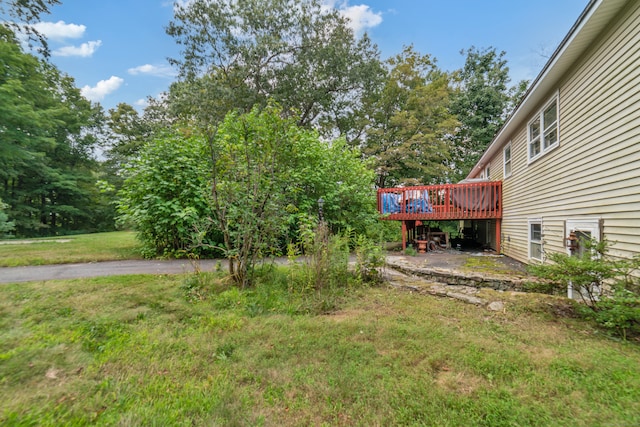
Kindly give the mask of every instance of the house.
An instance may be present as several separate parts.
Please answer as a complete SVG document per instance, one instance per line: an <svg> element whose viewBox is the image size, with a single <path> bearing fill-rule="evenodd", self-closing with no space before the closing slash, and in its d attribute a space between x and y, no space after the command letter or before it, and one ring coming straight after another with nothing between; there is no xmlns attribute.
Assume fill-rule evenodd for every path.
<svg viewBox="0 0 640 427"><path fill-rule="evenodd" d="M398 212L386 212L385 219L403 220L403 244L416 233L416 225L424 220L453 219L461 220L479 243L525 263L544 261L545 253L567 251L568 236L610 240L612 255L629 257L640 253L640 0L591 0L570 31L532 84L519 105L505 123L468 176L468 184L378 190L379 212L384 213L383 194L394 193L400 207ZM411 196L416 189L430 196L430 212L416 212ZM453 192L457 189L473 199L491 194L488 203L456 203Z"/></svg>
<svg viewBox="0 0 640 427"><path fill-rule="evenodd" d="M581 15L531 86L521 103L507 120L467 178L483 177L502 182L502 207L501 230L490 244L506 255L526 263L543 261L546 251L567 252L567 237L605 238L610 242L612 255L626 257L640 254L640 0L591 0Z"/></svg>

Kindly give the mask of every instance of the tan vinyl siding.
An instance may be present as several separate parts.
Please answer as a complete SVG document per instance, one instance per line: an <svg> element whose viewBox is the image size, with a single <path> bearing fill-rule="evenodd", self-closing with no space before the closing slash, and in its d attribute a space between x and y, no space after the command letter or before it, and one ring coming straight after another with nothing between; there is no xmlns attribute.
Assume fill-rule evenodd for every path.
<svg viewBox="0 0 640 427"><path fill-rule="evenodd" d="M553 92L548 93L540 109L558 93L560 145L529 164L527 152L527 121L522 123L516 134L504 135L503 147L511 140L512 175L503 184L502 250L505 254L528 263L528 218L542 218L544 251L564 251L565 221L570 218L603 218L605 238L614 243L612 249L618 256L632 256L640 252L640 2L630 2L629 6L614 21L563 79ZM491 160L492 179L502 179L502 149Z"/></svg>

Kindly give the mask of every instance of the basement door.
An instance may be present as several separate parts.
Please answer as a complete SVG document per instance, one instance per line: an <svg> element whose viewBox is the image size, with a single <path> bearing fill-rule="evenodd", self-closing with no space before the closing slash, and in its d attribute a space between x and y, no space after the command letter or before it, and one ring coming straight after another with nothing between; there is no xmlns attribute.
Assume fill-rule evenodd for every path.
<svg viewBox="0 0 640 427"><path fill-rule="evenodd" d="M573 230L578 238L578 248L573 254L580 257L584 252L586 250L584 242L593 239L597 242L600 242L601 238L601 219L568 219L566 222L566 236L568 236ZM571 254L567 247L567 252L570 256Z"/></svg>
<svg viewBox="0 0 640 427"><path fill-rule="evenodd" d="M578 246L576 251L572 254L567 247L567 254L575 256L582 256L587 249L585 243L587 241L593 238L596 242L600 242L602 237L602 221L599 219L567 219L565 228L567 237L573 231L578 239ZM574 299L580 297L579 290L573 288L570 282L567 291L567 296Z"/></svg>

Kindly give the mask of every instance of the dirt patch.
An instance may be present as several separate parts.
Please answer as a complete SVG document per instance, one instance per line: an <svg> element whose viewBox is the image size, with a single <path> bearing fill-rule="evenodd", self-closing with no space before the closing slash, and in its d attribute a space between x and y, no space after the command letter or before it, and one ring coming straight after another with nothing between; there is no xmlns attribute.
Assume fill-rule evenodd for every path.
<svg viewBox="0 0 640 427"><path fill-rule="evenodd" d="M71 242L71 239L42 239L38 240L12 240L0 241L0 245L21 245L25 244L46 243L66 243Z"/></svg>
<svg viewBox="0 0 640 427"><path fill-rule="evenodd" d="M459 393L465 395L471 394L481 387L486 387L486 381L481 377L465 372L455 372L445 367L436 374L435 383L440 387L451 393Z"/></svg>

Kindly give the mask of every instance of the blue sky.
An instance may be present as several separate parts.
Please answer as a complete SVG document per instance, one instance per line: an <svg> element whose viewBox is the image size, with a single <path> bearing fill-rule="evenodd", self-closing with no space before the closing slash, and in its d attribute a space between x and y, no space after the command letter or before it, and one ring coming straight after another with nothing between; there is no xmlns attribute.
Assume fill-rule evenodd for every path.
<svg viewBox="0 0 640 427"><path fill-rule="evenodd" d="M404 45L413 44L418 51L435 57L440 68L450 71L462 67L465 58L459 52L472 46L480 48L492 46L505 51L513 81L534 78L586 6L589 0L348 0L324 0L328 5L337 8L350 17L357 32L367 31L381 51L383 59L400 52ZM167 57L179 57L179 48L163 30L172 18L172 0L61 0L63 4L53 7L50 15L43 16L39 28L48 35L53 63L76 80L77 85L89 99L101 103L105 109L114 108L120 101L142 108L147 96L156 96L166 89L175 78L175 71L168 66Z"/></svg>

